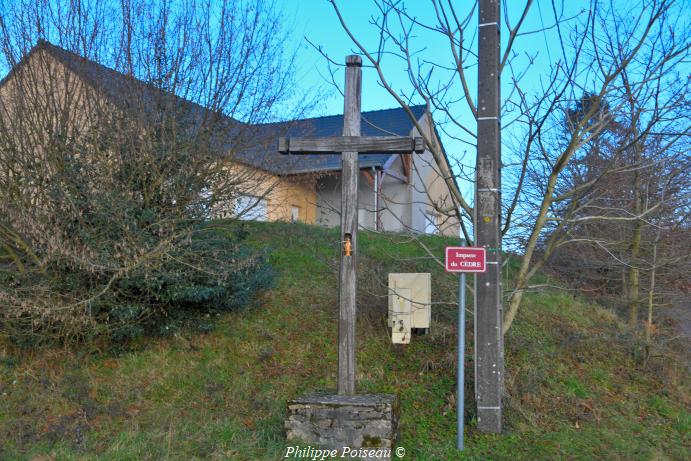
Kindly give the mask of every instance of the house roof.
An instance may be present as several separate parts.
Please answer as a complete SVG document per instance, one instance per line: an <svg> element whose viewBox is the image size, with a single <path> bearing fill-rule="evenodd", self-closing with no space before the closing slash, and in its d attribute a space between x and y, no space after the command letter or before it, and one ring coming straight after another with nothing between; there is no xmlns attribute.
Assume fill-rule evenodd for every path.
<svg viewBox="0 0 691 461"><path fill-rule="evenodd" d="M337 171L341 170L341 158L337 155L322 154L316 155L283 155L278 153L277 144L272 143L270 148L253 148L237 153L236 158L240 161L277 174L299 174ZM261 125L257 128L264 134L258 136L276 139L280 136L309 136L316 137L341 136L343 128L343 114L298 120L289 122ZM361 113L361 136L409 136L414 125L407 114L402 108L380 110ZM358 155L360 168L382 167L393 154L389 153L369 153ZM415 117L419 120L426 111L426 106L419 105L410 107Z"/></svg>
<svg viewBox="0 0 691 461"><path fill-rule="evenodd" d="M226 123L225 139L217 139L220 151L233 152L233 160L279 175L290 175L336 171L341 170L341 160L339 155L280 155L277 148L277 139L281 136L340 136L343 128L343 115L332 115L284 122L249 126L230 117L222 116L222 123ZM155 105L151 103L162 97L168 97L185 110L180 112L193 124L211 111L203 106L172 94L166 93L152 85L56 46L44 40L40 41L30 52L29 56L38 50L44 49L91 85L102 91L115 102L129 107L133 92L137 94L135 104L138 111L151 109ZM361 135L366 136L408 136L414 125L403 108L395 108L361 113ZM383 167L393 154L387 153L369 153L359 155L359 168ZM270 142L260 142L237 150L232 135L235 128L245 130L250 129L255 139L270 140ZM415 117L419 120L426 111L426 105L410 106ZM0 86L17 70L13 68L9 75L0 81ZM21 66L28 59L27 55L17 67Z"/></svg>
<svg viewBox="0 0 691 461"><path fill-rule="evenodd" d="M97 89L117 105L131 110L141 116L148 116L154 114L161 103L176 105L176 117L184 117L183 122L191 125L198 124L204 117L212 114L219 116L226 128L243 124L232 118L213 111L199 104L179 96L171 92L167 92L150 83L107 67L95 61L91 60L52 44L42 38L30 51L28 56L23 59L16 67L20 67L33 54L39 50L44 50L81 78L88 84ZM9 78L12 72L0 82L0 87L5 79Z"/></svg>

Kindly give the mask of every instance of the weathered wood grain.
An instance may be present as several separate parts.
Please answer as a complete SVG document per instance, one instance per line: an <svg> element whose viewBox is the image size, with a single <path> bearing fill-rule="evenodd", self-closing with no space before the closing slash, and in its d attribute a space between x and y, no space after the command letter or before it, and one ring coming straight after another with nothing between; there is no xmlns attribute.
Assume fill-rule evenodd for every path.
<svg viewBox="0 0 691 461"><path fill-rule="evenodd" d="M283 154L340 154L347 151L363 153L375 152L408 153L412 152L421 153L425 151L424 140L420 137L392 136L344 136L331 137L285 137L279 138L278 151Z"/></svg>
<svg viewBox="0 0 691 461"><path fill-rule="evenodd" d="M340 267L339 324L338 395L355 395L356 362L355 358L356 350L355 336L356 324L356 302L357 282L356 271L358 251L357 235L358 225L357 198L359 169L358 164L358 151L343 151L342 163L341 232L341 240L345 241L346 236L350 236L351 244L351 255L347 256L341 250ZM346 71L343 136L356 137L360 134L361 100L361 57L352 55L346 58Z"/></svg>
<svg viewBox="0 0 691 461"><path fill-rule="evenodd" d="M422 153L425 149L424 141L422 137L388 136L375 137L369 136L360 137L361 115L361 89L362 81L361 72L362 60L359 56L351 55L346 58L346 71L343 136L337 137L283 137L278 139L278 150L283 154L338 154L342 156L341 227L341 250L339 280L339 310L338 379L337 386L339 395L354 395L356 387L356 301L357 283L356 272L358 252L357 232L358 228L358 211L357 200L359 169L357 154L371 152L409 153Z"/></svg>

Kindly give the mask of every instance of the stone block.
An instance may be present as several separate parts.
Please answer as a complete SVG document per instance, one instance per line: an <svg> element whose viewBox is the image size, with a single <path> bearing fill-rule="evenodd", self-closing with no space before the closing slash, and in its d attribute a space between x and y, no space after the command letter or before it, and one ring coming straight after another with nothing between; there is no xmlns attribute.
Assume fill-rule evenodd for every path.
<svg viewBox="0 0 691 461"><path fill-rule="evenodd" d="M288 441L298 441L316 445L322 448L337 449L341 452L348 447L353 453L362 449L380 449L393 450L398 435L399 403L397 396L386 394L367 394L350 396L321 393L310 393L288 402L288 416L285 422L286 437ZM381 457L381 450L375 457L348 458L352 459L372 459L387 460L391 457Z"/></svg>

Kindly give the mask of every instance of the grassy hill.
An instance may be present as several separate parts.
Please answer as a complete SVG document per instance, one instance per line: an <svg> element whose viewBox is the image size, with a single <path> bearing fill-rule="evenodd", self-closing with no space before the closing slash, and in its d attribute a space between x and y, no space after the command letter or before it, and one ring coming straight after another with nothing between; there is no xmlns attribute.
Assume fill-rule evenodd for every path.
<svg viewBox="0 0 691 461"><path fill-rule="evenodd" d="M280 460L286 446L282 429L286 400L305 391L334 387L336 369L337 264L336 231L296 224L252 223L251 244L257 247L272 246L272 261L280 275L276 289L262 295L257 306L218 318L215 330L204 334L190 329L170 337L154 339L123 352L66 350L16 351L0 346L0 459L59 460L63 459L114 460L203 459ZM455 451L455 358L457 278L445 273L409 238L362 233L361 238L358 342L358 383L360 392L397 392L401 398L401 444L407 451L406 460L487 459L687 459L691 448L687 369L670 355L646 357L643 347L610 313L568 293L555 291L530 293L506 340L506 433L497 436L476 433L469 399L467 449L462 456ZM433 323L430 335L415 338L408 346L392 346L385 324L387 276L388 272L432 271L433 289ZM450 240L428 236L422 242L437 255ZM472 397L472 348L468 351L466 393ZM466 332L472 346L472 326Z"/></svg>

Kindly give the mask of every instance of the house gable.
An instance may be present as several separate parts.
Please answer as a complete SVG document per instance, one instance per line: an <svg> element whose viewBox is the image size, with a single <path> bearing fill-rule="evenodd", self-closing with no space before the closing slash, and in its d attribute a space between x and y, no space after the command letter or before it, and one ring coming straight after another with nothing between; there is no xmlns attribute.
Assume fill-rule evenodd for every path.
<svg viewBox="0 0 691 461"><path fill-rule="evenodd" d="M443 162L441 166L437 164L432 153L427 149L422 155L413 155L411 178L411 229L416 232L425 233L436 227L436 232L443 235L456 236L460 235L460 226L456 218L448 215L448 211L454 206L451 194L445 178L449 177L453 178L453 183L456 188L455 176L452 172L445 152L442 147L443 154ZM427 135L436 139L440 146L442 145L437 136L431 114L425 113L419 120L419 124L422 129L427 131ZM417 129L413 129L410 135L419 135Z"/></svg>

